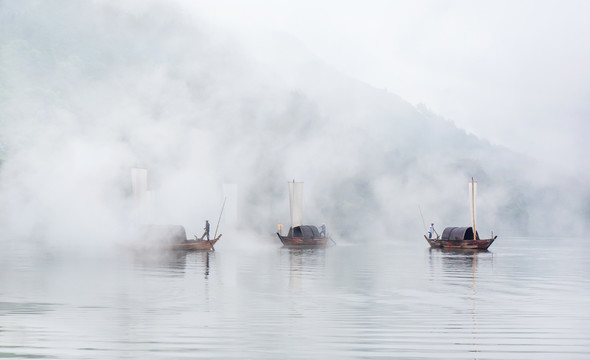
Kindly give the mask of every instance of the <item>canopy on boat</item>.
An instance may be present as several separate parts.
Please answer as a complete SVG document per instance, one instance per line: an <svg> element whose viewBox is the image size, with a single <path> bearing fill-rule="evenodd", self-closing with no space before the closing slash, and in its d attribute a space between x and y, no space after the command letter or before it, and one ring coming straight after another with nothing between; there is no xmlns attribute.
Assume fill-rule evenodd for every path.
<svg viewBox="0 0 590 360"><path fill-rule="evenodd" d="M176 243L183 242L187 240L186 231L184 227L180 225L143 225L140 230L140 233L143 240L156 243Z"/></svg>
<svg viewBox="0 0 590 360"><path fill-rule="evenodd" d="M473 240L473 231L472 227L448 227L444 229L441 240ZM479 235L477 232L477 239L479 239Z"/></svg>
<svg viewBox="0 0 590 360"><path fill-rule="evenodd" d="M288 237L314 238L320 238L321 236L317 227L312 225L302 225L300 226L296 226L289 229Z"/></svg>

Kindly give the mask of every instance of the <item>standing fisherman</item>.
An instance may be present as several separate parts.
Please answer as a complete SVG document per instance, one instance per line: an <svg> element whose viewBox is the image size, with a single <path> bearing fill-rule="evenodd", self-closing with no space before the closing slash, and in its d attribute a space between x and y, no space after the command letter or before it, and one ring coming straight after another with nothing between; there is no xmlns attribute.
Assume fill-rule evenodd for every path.
<svg viewBox="0 0 590 360"><path fill-rule="evenodd" d="M429 226L428 232L429 238L432 238L432 234L437 232L436 231L434 228L434 223L431 223L430 228ZM438 238L438 233L437 236Z"/></svg>
<svg viewBox="0 0 590 360"><path fill-rule="evenodd" d="M204 233L202 237L203 240L205 236L207 236L207 240L209 240L210 225L208 221L207 219L205 222Z"/></svg>

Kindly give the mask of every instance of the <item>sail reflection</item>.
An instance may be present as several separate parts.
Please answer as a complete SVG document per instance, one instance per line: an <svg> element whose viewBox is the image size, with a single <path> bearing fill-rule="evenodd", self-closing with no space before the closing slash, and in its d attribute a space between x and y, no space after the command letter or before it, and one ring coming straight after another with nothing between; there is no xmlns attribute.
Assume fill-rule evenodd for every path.
<svg viewBox="0 0 590 360"><path fill-rule="evenodd" d="M280 249L282 258L285 253L288 257L289 261L289 289L293 291L300 291L302 287L303 278L307 278L312 279L316 278L319 272L324 269L325 266L326 248L309 248L301 249L284 247Z"/></svg>
<svg viewBox="0 0 590 360"><path fill-rule="evenodd" d="M465 315L470 316L471 329L464 329L470 331L472 338L469 351L474 354L474 359L478 359L480 344L478 320L478 301L479 299L477 286L478 276L478 270L481 271L481 266L487 266L493 263L493 254L487 250L466 249L450 250L429 248L429 260L431 280L444 287L451 286L455 293L454 296L458 296L463 301L464 305ZM464 291L457 290L457 286L464 289Z"/></svg>

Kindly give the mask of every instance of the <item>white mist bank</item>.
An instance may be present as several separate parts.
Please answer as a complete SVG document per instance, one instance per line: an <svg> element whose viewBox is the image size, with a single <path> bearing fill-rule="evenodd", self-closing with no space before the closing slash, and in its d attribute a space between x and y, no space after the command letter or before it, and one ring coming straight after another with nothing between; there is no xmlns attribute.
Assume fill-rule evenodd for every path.
<svg viewBox="0 0 590 360"><path fill-rule="evenodd" d="M507 151L469 134L423 107L414 107L395 94L373 88L337 72L280 35L281 51L264 62L238 34L229 33L159 3L136 12L107 3L81 3L63 0L61 8L33 2L0 5L1 41L0 135L5 154L0 171L0 222L4 241L35 239L47 244L91 248L125 243L134 224L130 169L135 166L149 169L148 188L154 193L153 223L185 225L188 234L200 234L204 220L216 220L224 197L223 184L236 184L236 232L272 236L278 223L288 224L288 180L304 181L304 223L326 223L333 235L362 242L369 238L382 239L420 237L423 227L418 208L420 204L427 220L440 226L462 226L470 222L466 183L473 175L479 182L479 224L482 232L536 234L577 228L589 215L588 192L567 193L558 174L552 174ZM275 47L260 40L265 52L271 54Z"/></svg>

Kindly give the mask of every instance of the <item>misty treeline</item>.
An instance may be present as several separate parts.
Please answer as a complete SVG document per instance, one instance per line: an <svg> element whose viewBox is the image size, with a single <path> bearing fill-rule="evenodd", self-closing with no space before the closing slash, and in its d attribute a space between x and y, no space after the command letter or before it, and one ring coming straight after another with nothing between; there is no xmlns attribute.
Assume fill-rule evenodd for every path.
<svg viewBox="0 0 590 360"><path fill-rule="evenodd" d="M504 235L536 235L579 234L590 216L590 195L584 179L564 177L520 154L516 154L465 132L422 105L414 106L386 90L377 89L336 72L285 34L267 34L244 42L240 36L161 1L137 8L117 6L115 2L57 1L0 1L0 132L2 163L0 170L0 196L2 232L5 239L40 238L71 243L125 239L127 227L134 222L130 167L143 167L149 170L149 187L155 198L153 222L183 224L189 233L198 233L205 218L216 220L223 198L222 184L237 184L238 231L264 237L273 235L277 223L288 225L288 180L304 181L304 223L325 224L335 236L352 241L420 241L423 225L419 210L441 230L445 226L467 226L470 222L467 183L473 176L478 182L478 229L485 235L491 230Z"/></svg>

